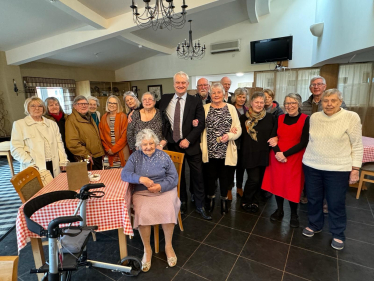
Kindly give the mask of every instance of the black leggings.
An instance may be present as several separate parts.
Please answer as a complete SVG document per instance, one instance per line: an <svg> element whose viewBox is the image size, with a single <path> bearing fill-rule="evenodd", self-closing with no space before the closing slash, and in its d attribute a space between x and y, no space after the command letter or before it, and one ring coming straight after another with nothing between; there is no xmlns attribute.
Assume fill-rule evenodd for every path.
<svg viewBox="0 0 374 281"><path fill-rule="evenodd" d="M276 202L277 202L278 210L283 210L283 208L284 198L279 196L275 196ZM289 201L289 203L291 210L291 214L296 214L297 216L298 203L293 202Z"/></svg>

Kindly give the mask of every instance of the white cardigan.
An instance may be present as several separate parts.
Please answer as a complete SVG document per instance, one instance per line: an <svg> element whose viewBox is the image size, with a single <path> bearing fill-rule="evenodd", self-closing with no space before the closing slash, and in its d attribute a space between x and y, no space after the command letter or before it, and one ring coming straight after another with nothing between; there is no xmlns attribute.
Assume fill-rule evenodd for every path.
<svg viewBox="0 0 374 281"><path fill-rule="evenodd" d="M11 134L11 138L10 147L12 156L21 163L20 169L23 170L30 166L35 166L40 170L46 170L46 165L44 147L44 139L36 128L37 122L33 120L31 116L26 116L25 118L14 122ZM45 124L48 128L48 135L45 136L50 145L52 155L53 173L55 178L60 172L60 166L65 164L68 160L65 151L60 132L56 122L43 117L42 117Z"/></svg>
<svg viewBox="0 0 374 281"><path fill-rule="evenodd" d="M241 135L242 131L237 111L235 107L231 104L227 104L232 120L231 130L234 126L237 130L236 134L227 131L229 138L228 145L226 153L225 164L227 166L237 166L237 148L235 142ZM207 143L207 132L206 127L201 136L201 141L200 145L202 152L202 159L203 163L209 162L208 150ZM206 120L211 105L210 103L205 105L204 104L205 118Z"/></svg>

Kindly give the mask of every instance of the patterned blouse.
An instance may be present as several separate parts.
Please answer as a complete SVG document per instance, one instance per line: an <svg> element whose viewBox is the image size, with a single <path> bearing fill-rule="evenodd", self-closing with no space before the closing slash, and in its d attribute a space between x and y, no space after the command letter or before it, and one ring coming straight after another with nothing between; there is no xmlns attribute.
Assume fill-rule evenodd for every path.
<svg viewBox="0 0 374 281"><path fill-rule="evenodd" d="M127 133L127 139L129 146L130 150L134 151L136 150L135 146L137 133L144 129L152 129L159 139L159 141L164 140L164 138L162 134L162 123L161 114L159 110L160 109L156 109L156 113L153 118L149 121L145 122L141 120L140 110L135 110L132 116L132 122L128 124Z"/></svg>
<svg viewBox="0 0 374 281"><path fill-rule="evenodd" d="M230 131L232 123L232 117L226 104L223 108L215 108L211 106L208 113L206 120L207 133L208 155L209 158L222 159L226 158L226 154L228 142L224 143L218 142L217 138L222 136Z"/></svg>

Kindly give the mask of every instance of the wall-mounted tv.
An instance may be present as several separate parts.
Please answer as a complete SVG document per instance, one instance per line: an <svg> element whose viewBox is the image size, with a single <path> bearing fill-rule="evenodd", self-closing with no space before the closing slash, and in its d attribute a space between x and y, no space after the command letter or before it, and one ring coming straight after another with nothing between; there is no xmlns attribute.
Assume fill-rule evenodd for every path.
<svg viewBox="0 0 374 281"><path fill-rule="evenodd" d="M279 61L292 60L292 46L293 36L286 36L288 37L283 37L256 41L252 41L250 45L251 47L251 64L265 63L270 62Z"/></svg>

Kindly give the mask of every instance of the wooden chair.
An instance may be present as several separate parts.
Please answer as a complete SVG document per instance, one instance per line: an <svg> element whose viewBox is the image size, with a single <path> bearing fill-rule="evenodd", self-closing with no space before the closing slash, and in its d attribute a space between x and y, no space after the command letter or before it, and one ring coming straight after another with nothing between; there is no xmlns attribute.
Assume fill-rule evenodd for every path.
<svg viewBox="0 0 374 281"><path fill-rule="evenodd" d="M356 199L359 199L361 191L363 187L363 183L366 182L374 183L374 180L368 179L364 177L366 176L370 176L374 177L374 162L369 162L371 163L365 163L361 168L360 180L359 181L358 188L356 196Z"/></svg>
<svg viewBox="0 0 374 281"><path fill-rule="evenodd" d="M28 167L11 178L10 182L11 182L19 196L23 204L27 201L39 191L43 186L40 176L39 172L36 168L32 167Z"/></svg>
<svg viewBox="0 0 374 281"><path fill-rule="evenodd" d="M180 153L166 150L164 150L170 157L172 160L176 168L178 175L178 183L177 187L178 191L178 198L180 198L180 185L181 179L182 167L184 159L184 153ZM154 230L154 237L155 253L159 253L159 225L155 225L153 226ZM181 212L179 210L178 217L178 223L181 231L185 231L184 230L182 222Z"/></svg>
<svg viewBox="0 0 374 281"><path fill-rule="evenodd" d="M5 141L0 143L0 155L4 155L7 156L8 163L10 168L10 171L13 177L15 174L14 175L13 159L10 152L10 143L9 141Z"/></svg>
<svg viewBox="0 0 374 281"><path fill-rule="evenodd" d="M17 281L17 274L19 257L17 256L0 256L0 280L3 281Z"/></svg>

